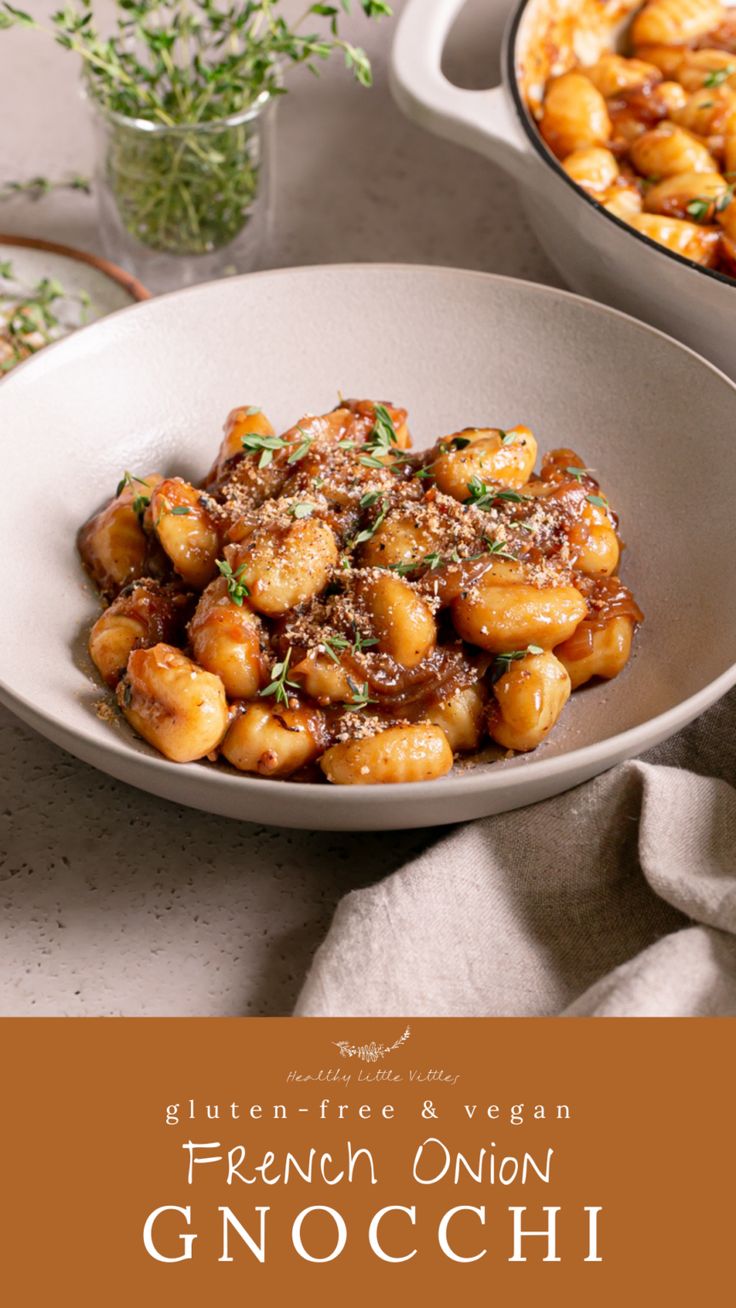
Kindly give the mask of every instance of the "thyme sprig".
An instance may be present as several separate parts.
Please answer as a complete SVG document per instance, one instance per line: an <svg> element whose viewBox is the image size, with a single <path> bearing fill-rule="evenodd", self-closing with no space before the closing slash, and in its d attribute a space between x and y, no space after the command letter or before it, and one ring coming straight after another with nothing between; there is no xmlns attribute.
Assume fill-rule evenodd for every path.
<svg viewBox="0 0 736 1308"><path fill-rule="evenodd" d="M241 578L246 566L244 562L235 571L227 560L217 560L216 565L221 575L226 578L226 587L228 596L237 606L242 607L245 599L251 595L248 586Z"/></svg>
<svg viewBox="0 0 736 1308"><path fill-rule="evenodd" d="M21 181L12 180L0 183L0 201L5 201L20 196L24 196L33 201L37 201L54 191L63 190L69 190L91 195L92 189L91 179L81 175L76 175L69 178L52 180L42 176L37 176Z"/></svg>
<svg viewBox="0 0 736 1308"><path fill-rule="evenodd" d="M493 681L497 680L508 672L513 662L519 661L528 655L538 655L544 653L543 648L535 644L529 644L527 648L504 652L497 654L494 661L493 672Z"/></svg>
<svg viewBox="0 0 736 1308"><path fill-rule="evenodd" d="M259 692L261 697L273 696L277 702L289 706L289 688L297 691L301 688L298 683L288 678L288 674L292 653L290 646L284 659L273 664L271 671L272 681Z"/></svg>
<svg viewBox="0 0 736 1308"><path fill-rule="evenodd" d="M320 64L337 53L360 85L371 86L371 66L365 51L340 36L341 11L350 12L351 0L338 4L311 3L295 22L284 16L282 0L117 0L113 33L104 36L97 24L93 0L65 0L46 22L7 0L0 0L0 29L20 27L39 31L80 58L91 97L105 112L130 122L111 120L106 173L124 227L136 239L153 250L178 254L203 254L224 247L240 233L250 219L260 181L260 141L255 121L228 122L251 108L260 109L268 99L284 93L284 74L290 66L303 65L317 75ZM387 0L357 0L367 19L379 19L392 13ZM143 120L169 132L139 132L132 120Z"/></svg>
<svg viewBox="0 0 736 1308"><path fill-rule="evenodd" d="M505 501L513 503L521 503L526 501L529 497L517 491L490 485L482 481L478 476L474 476L468 484L468 495L464 503L486 510L491 509L497 501Z"/></svg>

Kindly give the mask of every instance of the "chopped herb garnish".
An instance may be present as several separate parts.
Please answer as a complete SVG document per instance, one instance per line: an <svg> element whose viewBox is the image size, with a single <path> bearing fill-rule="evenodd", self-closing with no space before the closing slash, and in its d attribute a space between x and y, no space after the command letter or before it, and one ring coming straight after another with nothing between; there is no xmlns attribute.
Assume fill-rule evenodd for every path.
<svg viewBox="0 0 736 1308"><path fill-rule="evenodd" d="M609 506L606 498L600 495L592 494L588 494L585 498L589 503L607 510Z"/></svg>
<svg viewBox="0 0 736 1308"><path fill-rule="evenodd" d="M366 467L373 468L383 469L384 466L380 459L369 455L360 455L357 461Z"/></svg>
<svg viewBox="0 0 736 1308"><path fill-rule="evenodd" d="M442 556L438 552L434 551L424 556L421 563L427 566L430 571L435 570L442 566L443 562Z"/></svg>
<svg viewBox="0 0 736 1308"><path fill-rule="evenodd" d="M494 661L493 679L496 680L507 672L513 662L518 661L530 654L535 656L544 652L541 646L530 644L524 649L505 652L497 654Z"/></svg>
<svg viewBox="0 0 736 1308"><path fill-rule="evenodd" d="M146 481L126 471L116 487L116 497L120 495L127 486L135 491L136 485L142 486L146 493L150 489ZM132 508L135 513L140 519L150 503L150 494L140 492L134 496L132 503Z"/></svg>
<svg viewBox="0 0 736 1308"><path fill-rule="evenodd" d="M271 669L272 682L259 692L261 697L274 696L277 703L288 705L289 697L287 687L296 690L300 689L298 683L288 679L288 673L292 651L290 647L285 657L282 661L274 663Z"/></svg>
<svg viewBox="0 0 736 1308"><path fill-rule="evenodd" d="M713 204L713 199L706 197L696 197L686 205L686 210L689 215L697 221L699 221L707 217Z"/></svg>
<svg viewBox="0 0 736 1308"><path fill-rule="evenodd" d="M301 460L308 453L313 441L313 437L303 432L302 428L297 428L303 438L296 446L296 447L290 454L287 459L287 464L291 465Z"/></svg>
<svg viewBox="0 0 736 1308"><path fill-rule="evenodd" d="M377 703L378 701L370 697L369 693L369 687L367 682L361 687L356 686L352 679L348 677L348 684L352 693L351 699L345 702L346 707L354 709L363 709L370 703Z"/></svg>
<svg viewBox="0 0 736 1308"><path fill-rule="evenodd" d="M736 72L736 65L728 65L722 68L713 70L707 73L703 80L703 87L712 88L718 87L724 83L732 73Z"/></svg>
<svg viewBox="0 0 736 1308"><path fill-rule="evenodd" d="M260 452L258 467L265 468L272 462L274 450L286 448L289 443L280 436L271 436L254 433L248 433L241 438L243 448L246 453Z"/></svg>
<svg viewBox="0 0 736 1308"><path fill-rule="evenodd" d="M519 434L517 431L511 431L509 432L504 432L500 433L502 438L501 443L502 446L507 446L515 443L518 438Z"/></svg>
<svg viewBox="0 0 736 1308"><path fill-rule="evenodd" d="M325 639L322 643L327 654L335 662L339 664L340 660L336 652L350 648L350 642L343 636L336 635Z"/></svg>
<svg viewBox="0 0 736 1308"><path fill-rule="evenodd" d="M505 542L498 540L492 540L487 537L483 537L488 552L493 556L513 561L518 561L517 556L508 550ZM483 557L479 555L473 557Z"/></svg>
<svg viewBox="0 0 736 1308"><path fill-rule="evenodd" d="M227 579L227 592L231 600L238 606L242 606L244 600L250 593L246 583L240 579L245 569L245 563L241 564L234 572L228 560L217 560L216 565L221 575Z"/></svg>
<svg viewBox="0 0 736 1308"><path fill-rule="evenodd" d="M462 450L472 443L469 438L461 435L453 437L450 443L455 450Z"/></svg>
<svg viewBox="0 0 736 1308"><path fill-rule="evenodd" d="M381 510L376 517L372 524L367 528L360 531L349 543L348 548L353 548L371 539L375 533L384 521L389 510L389 505L388 500L384 497L381 502ZM371 503L375 502L371 499Z"/></svg>
<svg viewBox="0 0 736 1308"><path fill-rule="evenodd" d="M186 505L178 505L166 510L173 516L187 516L191 514L191 508Z"/></svg>
<svg viewBox="0 0 736 1308"><path fill-rule="evenodd" d="M386 455L392 451L392 447L398 444L398 437L391 417L385 406L381 404L376 404L374 424L365 443L366 447L378 454Z"/></svg>
<svg viewBox="0 0 736 1308"><path fill-rule="evenodd" d="M496 501L524 502L528 497L516 491L507 489L497 489L493 486L489 486L475 475L468 484L469 495L464 502L486 510L490 509Z"/></svg>
<svg viewBox="0 0 736 1308"><path fill-rule="evenodd" d="M302 519L311 516L315 509L315 505L308 502L299 502L290 506L288 511L291 516L296 519Z"/></svg>
<svg viewBox="0 0 736 1308"><path fill-rule="evenodd" d="M381 491L375 491L373 492L368 492L362 496L359 502L359 508L366 508L376 503L381 497Z"/></svg>

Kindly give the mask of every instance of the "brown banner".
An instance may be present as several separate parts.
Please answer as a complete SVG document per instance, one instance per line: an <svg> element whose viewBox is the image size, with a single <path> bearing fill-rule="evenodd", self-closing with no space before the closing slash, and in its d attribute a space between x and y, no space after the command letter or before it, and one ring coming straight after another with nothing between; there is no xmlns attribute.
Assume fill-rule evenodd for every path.
<svg viewBox="0 0 736 1308"><path fill-rule="evenodd" d="M19 1308L69 1302L79 1306L240 1304L399 1304L410 1294L428 1305L450 1303L457 1294L470 1304L679 1305L725 1301L732 1281L734 1025L729 1021L203 1020L36 1020L2 1021L2 1301Z"/></svg>

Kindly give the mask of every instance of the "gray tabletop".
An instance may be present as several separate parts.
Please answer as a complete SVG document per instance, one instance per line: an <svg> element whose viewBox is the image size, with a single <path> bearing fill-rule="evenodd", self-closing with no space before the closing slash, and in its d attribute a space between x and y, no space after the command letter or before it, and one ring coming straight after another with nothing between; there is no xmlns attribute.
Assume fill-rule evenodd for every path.
<svg viewBox="0 0 736 1308"><path fill-rule="evenodd" d="M313 953L342 894L385 875L432 838L426 831L354 836L291 832L238 823L178 807L117 783L65 754L0 709L0 1012L4 1015L272 1015L289 1013ZM392 27L353 18L345 30L371 55L377 80L372 93L353 86L336 61L318 82L299 71L279 109L275 231L264 266L369 260L407 261L473 267L560 285L528 229L509 178L476 156L439 141L407 123L390 100L386 74ZM4 124L1 180L90 172L92 144L72 57L31 32L0 33L0 119ZM76 194L57 193L35 204L18 198L0 206L0 230L51 239L100 253L94 201ZM471 0L447 48L446 72L464 86L491 85L495 79L499 38L507 6L503 0ZM35 0L34 14L57 7L51 0Z"/></svg>

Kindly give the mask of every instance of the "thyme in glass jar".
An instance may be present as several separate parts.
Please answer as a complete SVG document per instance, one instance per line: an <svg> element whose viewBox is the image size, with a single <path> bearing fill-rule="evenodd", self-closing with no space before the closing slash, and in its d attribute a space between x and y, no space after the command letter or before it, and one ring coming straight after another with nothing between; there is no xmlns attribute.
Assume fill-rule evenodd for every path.
<svg viewBox="0 0 736 1308"><path fill-rule="evenodd" d="M320 63L337 51L360 85L371 85L371 66L364 51L339 36L340 12L350 13L351 0L311 4L293 24L281 14L283 0L117 0L113 33L102 36L94 17L93 0L68 0L45 24L7 0L0 0L0 28L24 27L42 31L82 59L89 94L109 120L106 174L123 225L133 237L152 250L180 255L205 254L229 244L249 221L258 191L261 167L257 114L270 98L283 93L284 69L301 63L316 74ZM387 0L358 0L367 18L377 19L392 14Z"/></svg>

